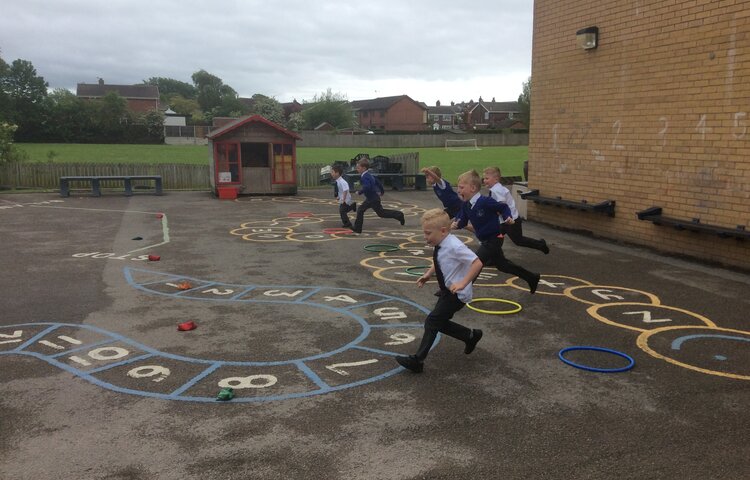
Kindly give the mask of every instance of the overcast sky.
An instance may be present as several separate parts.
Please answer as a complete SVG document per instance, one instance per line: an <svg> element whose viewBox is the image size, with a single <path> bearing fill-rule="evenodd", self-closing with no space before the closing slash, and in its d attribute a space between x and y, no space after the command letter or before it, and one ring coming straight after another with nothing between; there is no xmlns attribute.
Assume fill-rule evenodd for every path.
<svg viewBox="0 0 750 480"><path fill-rule="evenodd" d="M99 77L109 84L135 84L152 77L167 77L192 84L191 75L201 69L219 77L245 98L260 92L281 102L310 100L328 89L354 100L405 94L429 105L482 99L515 102L531 72L533 0L381 0L377 1L337 0L203 0L127 0L86 1L78 0L0 0L0 55L8 64L17 59L29 60L51 88L66 88L74 91L77 83L96 83Z"/></svg>

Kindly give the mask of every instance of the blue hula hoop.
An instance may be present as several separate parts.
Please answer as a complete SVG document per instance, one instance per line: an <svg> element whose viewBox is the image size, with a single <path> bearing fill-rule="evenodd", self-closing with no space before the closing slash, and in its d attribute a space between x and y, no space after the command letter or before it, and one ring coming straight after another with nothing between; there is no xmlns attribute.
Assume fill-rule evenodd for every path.
<svg viewBox="0 0 750 480"><path fill-rule="evenodd" d="M563 362L573 367L588 371L604 373L612 373L623 372L632 369L635 363L634 359L625 353L606 348L590 346L574 346L565 348L559 351L558 356ZM575 363L564 357L566 352L579 350L596 351L614 354L625 359L629 362L627 366L616 368L606 369L586 366Z"/></svg>

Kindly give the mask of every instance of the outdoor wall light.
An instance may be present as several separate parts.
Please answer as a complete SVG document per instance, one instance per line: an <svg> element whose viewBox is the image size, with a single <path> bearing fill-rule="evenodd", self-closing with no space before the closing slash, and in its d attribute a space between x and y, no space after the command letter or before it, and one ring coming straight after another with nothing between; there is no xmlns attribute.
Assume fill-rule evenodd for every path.
<svg viewBox="0 0 750 480"><path fill-rule="evenodd" d="M577 40L577 44L581 49L589 50L597 48L598 44L598 27L594 26L592 27L587 27L577 31L576 34Z"/></svg>

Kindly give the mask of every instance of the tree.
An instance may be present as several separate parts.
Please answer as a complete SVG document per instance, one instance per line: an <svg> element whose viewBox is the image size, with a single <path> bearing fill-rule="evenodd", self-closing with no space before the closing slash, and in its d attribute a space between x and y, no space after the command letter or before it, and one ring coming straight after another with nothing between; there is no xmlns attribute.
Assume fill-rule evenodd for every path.
<svg viewBox="0 0 750 480"><path fill-rule="evenodd" d="M125 125L131 122L130 114L127 109L127 101L116 92L110 91L103 96L102 99L96 102L98 109L96 117L98 125L104 141L109 143L116 142L121 139L125 130Z"/></svg>
<svg viewBox="0 0 750 480"><path fill-rule="evenodd" d="M197 101L198 100L186 98L179 94L173 94L167 98L166 102L173 111L181 115L191 116L193 117L198 116L202 116L201 108Z"/></svg>
<svg viewBox="0 0 750 480"><path fill-rule="evenodd" d="M41 134L44 141L66 143L86 143L92 140L97 129L94 113L96 106L95 102L81 100L73 93L65 89L56 89L47 96L45 111L46 111L44 128Z"/></svg>
<svg viewBox="0 0 750 480"><path fill-rule="evenodd" d="M48 83L41 76L37 76L37 73L31 62L25 60L17 59L7 69L0 67L2 74L0 78L0 89L3 93L4 100L7 104L3 117L17 125L16 141L32 139L34 135L40 128L42 124L44 103L47 92Z"/></svg>
<svg viewBox="0 0 750 480"><path fill-rule="evenodd" d="M248 113L260 115L267 119L280 125L284 124L284 113L283 106L276 99L260 94L254 94L251 98L251 104Z"/></svg>
<svg viewBox="0 0 750 480"><path fill-rule="evenodd" d="M531 77L529 77L527 82L523 82L522 92L518 98L518 102L520 113L521 119L529 129L530 127L530 108L531 86Z"/></svg>
<svg viewBox="0 0 750 480"><path fill-rule="evenodd" d="M204 113L208 116L219 116L228 115L232 110L237 108L239 101L236 91L229 86L224 84L222 80L218 77L209 73L204 70L200 70L191 76L197 92L197 100Z"/></svg>
<svg viewBox="0 0 750 480"><path fill-rule="evenodd" d="M9 97L3 88L0 88L0 121L5 120L10 120L10 99ZM9 69L9 65L0 57L0 82L2 82L2 79L7 77Z"/></svg>
<svg viewBox="0 0 750 480"><path fill-rule="evenodd" d="M14 133L17 128L16 125L5 122L0 119L0 165L7 162L18 161L23 159L13 144L13 139Z"/></svg>
<svg viewBox="0 0 750 480"><path fill-rule="evenodd" d="M140 120L145 126L149 137L159 143L163 143L164 139L164 114L158 110L151 110L142 116Z"/></svg>
<svg viewBox="0 0 750 480"><path fill-rule="evenodd" d="M293 131L299 131L303 129L305 125L305 120L300 112L294 112L289 115L286 124L286 128Z"/></svg>
<svg viewBox="0 0 750 480"><path fill-rule="evenodd" d="M162 77L152 77L142 83L148 85L157 86L159 89L160 96L163 101L167 101L171 96L178 95L187 99L195 99L197 95L197 90L195 86L175 79Z"/></svg>
<svg viewBox="0 0 750 480"><path fill-rule="evenodd" d="M306 129L313 129L322 123L327 122L338 128L350 128L353 124L353 118L351 109L345 95L338 93L334 94L329 87L326 92L314 96L313 100L309 102L303 101L305 105L302 111Z"/></svg>

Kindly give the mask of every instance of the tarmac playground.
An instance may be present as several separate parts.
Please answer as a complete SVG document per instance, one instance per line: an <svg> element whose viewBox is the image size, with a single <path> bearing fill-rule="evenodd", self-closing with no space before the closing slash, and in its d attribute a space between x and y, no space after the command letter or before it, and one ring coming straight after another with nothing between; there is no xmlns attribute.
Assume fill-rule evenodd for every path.
<svg viewBox="0 0 750 480"><path fill-rule="evenodd" d="M487 298L457 313L455 321L485 333L471 356L452 338L440 338L418 376L399 367L393 357L415 352L425 315L434 306L435 281L420 290L414 282L431 263L432 250L424 244L418 219L424 210L440 206L432 191L387 191L383 206L405 211L406 225L367 214L362 236L342 233L335 200L327 189L303 191L293 197L244 197L234 201L216 199L204 192L169 192L163 196L106 194L102 197L31 194L0 195L2 311L0 325L0 470L2 479L185 479L189 478L262 479L684 478L738 479L750 477L750 276L524 222L525 235L547 240L550 255L504 243L506 257L543 276L537 292L530 296L525 283L487 266L475 285L475 298ZM219 402L217 393L231 387L235 398ZM470 232L456 232L472 247L478 246ZM197 328L181 332L176 326L193 321Z"/></svg>

